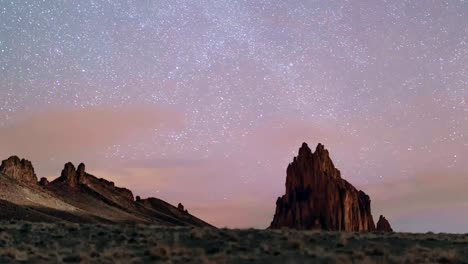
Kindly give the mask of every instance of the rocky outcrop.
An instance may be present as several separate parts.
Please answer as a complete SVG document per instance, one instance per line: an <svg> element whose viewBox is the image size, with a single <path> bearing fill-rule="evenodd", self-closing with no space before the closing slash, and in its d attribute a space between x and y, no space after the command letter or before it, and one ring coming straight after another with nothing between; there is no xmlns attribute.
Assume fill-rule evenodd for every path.
<svg viewBox="0 0 468 264"><path fill-rule="evenodd" d="M180 211L184 211L184 207L180 202L177 207Z"/></svg>
<svg viewBox="0 0 468 264"><path fill-rule="evenodd" d="M125 188L116 187L114 182L99 178L87 173L85 165L81 163L76 167L70 162L65 164L59 177L50 182L43 176L38 183L33 167L29 161L13 156L1 163L0 170L0 220L15 219L46 222L67 221L81 223L117 223L134 224L139 223L172 226L192 226L207 227L211 225L164 201L156 198L142 199L138 197L134 202L132 192Z"/></svg>
<svg viewBox="0 0 468 264"><path fill-rule="evenodd" d="M60 183L65 185L69 187L75 187L77 186L79 181L77 175L75 167L71 162L69 162L65 164L63 169L59 178L58 178L52 182L53 184Z"/></svg>
<svg viewBox="0 0 468 264"><path fill-rule="evenodd" d="M47 186L49 183L48 179L44 177L42 177L39 182L39 185L42 186Z"/></svg>
<svg viewBox="0 0 468 264"><path fill-rule="evenodd" d="M377 223L376 230L376 231L387 232L393 232L393 229L392 229L390 224L386 218L382 215L381 214Z"/></svg>
<svg viewBox="0 0 468 264"><path fill-rule="evenodd" d="M86 173L86 169L85 164L81 163L79 165L75 170L73 163L69 162L65 164L60 177L53 181L52 184L56 185L59 184L74 188L80 185L84 185L105 196L112 195L114 194L125 198L133 201L134 197L132 192L125 188L116 187L114 182L110 181L100 178L98 178L90 174Z"/></svg>
<svg viewBox="0 0 468 264"><path fill-rule="evenodd" d="M280 228L285 227L299 229L315 229L349 231L373 231L375 227L371 214L370 197L363 192L358 190L341 177L340 171L336 169L327 151L322 144L318 144L314 154L305 142L297 155L287 168L286 187L286 194L277 199L275 215L269 228Z"/></svg>
<svg viewBox="0 0 468 264"><path fill-rule="evenodd" d="M133 201L134 199L133 193L128 189L127 188L115 187L114 190L122 196L127 198L128 199Z"/></svg>
<svg viewBox="0 0 468 264"><path fill-rule="evenodd" d="M177 207L176 207L160 199L151 197L144 199L139 199L138 202L141 205L149 209L157 211L163 213L166 217L170 217L173 221L177 222L182 221L194 226L212 226L199 219L192 216L184 207L180 202Z"/></svg>
<svg viewBox="0 0 468 264"><path fill-rule="evenodd" d="M31 162L27 160L18 158L17 156L12 156L7 159L3 160L0 166L0 173L1 173L11 178L23 183L30 184L37 184L37 177L35 173Z"/></svg>

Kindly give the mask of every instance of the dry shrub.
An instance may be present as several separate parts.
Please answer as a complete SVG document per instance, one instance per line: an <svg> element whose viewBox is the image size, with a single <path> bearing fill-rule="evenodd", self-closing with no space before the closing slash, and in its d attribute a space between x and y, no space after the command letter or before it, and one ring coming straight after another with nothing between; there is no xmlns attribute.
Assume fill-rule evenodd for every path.
<svg viewBox="0 0 468 264"><path fill-rule="evenodd" d="M173 247L172 250L172 254L176 256L188 257L192 257L194 254L194 253L191 249L184 247Z"/></svg>
<svg viewBox="0 0 468 264"><path fill-rule="evenodd" d="M373 260L369 257L364 255L362 255L362 258L356 259L352 256L345 254L338 254L336 258L335 263L340 264L350 264L354 263L365 264L373 264L377 262ZM376 263L380 263L382 262L378 262Z"/></svg>
<svg viewBox="0 0 468 264"><path fill-rule="evenodd" d="M453 250L435 250L433 256L434 260L436 260L440 263L456 263L460 260L459 259L457 252Z"/></svg>
<svg viewBox="0 0 468 264"><path fill-rule="evenodd" d="M383 247L383 245L378 246L374 245L375 246L370 246L369 248L365 249L365 251L366 255L375 257L379 257L384 256L386 255L386 251Z"/></svg>
<svg viewBox="0 0 468 264"><path fill-rule="evenodd" d="M101 256L113 259L114 261L118 261L131 257L131 255L128 249L124 247L113 247L115 248L110 248L101 253Z"/></svg>
<svg viewBox="0 0 468 264"><path fill-rule="evenodd" d="M318 246L312 249L308 248L307 247L304 251L307 256L314 257L323 257L327 255L326 250L322 247Z"/></svg>
<svg viewBox="0 0 468 264"><path fill-rule="evenodd" d="M23 251L17 249L12 247L10 247L6 248L0 249L0 256L2 257L16 261L26 261L28 260L28 256L27 252Z"/></svg>
<svg viewBox="0 0 468 264"><path fill-rule="evenodd" d="M1 232L0 235L0 246L2 246L2 247L9 244L13 242L11 235L5 232Z"/></svg>
<svg viewBox="0 0 468 264"><path fill-rule="evenodd" d="M259 247L260 247L261 252L265 253L269 253L271 252L271 248L270 245L263 243L261 243Z"/></svg>
<svg viewBox="0 0 468 264"><path fill-rule="evenodd" d="M450 250L442 249L438 248L432 249L427 248L416 245L407 251L405 255L404 254L402 258L408 263L417 263L415 262L424 263L458 263L460 259L459 258L457 252L454 250Z"/></svg>
<svg viewBox="0 0 468 264"><path fill-rule="evenodd" d="M219 231L217 229L210 227L203 227L201 229L204 235L205 239L211 239L209 240L220 239L221 237Z"/></svg>
<svg viewBox="0 0 468 264"><path fill-rule="evenodd" d="M304 250L304 243L303 241L296 238L288 238L288 243L291 247L292 249L301 251Z"/></svg>
<svg viewBox="0 0 468 264"><path fill-rule="evenodd" d="M229 241L232 241L236 242L240 241L240 237L239 237L238 233L231 231L226 231L226 233L225 233Z"/></svg>
<svg viewBox="0 0 468 264"><path fill-rule="evenodd" d="M337 241L336 246L339 247L343 247L347 245L348 243L348 235L346 233L342 232L337 236Z"/></svg>
<svg viewBox="0 0 468 264"><path fill-rule="evenodd" d="M82 254L72 254L74 255L64 256L62 259L63 262L68 263L83 263L87 261L88 259L86 255Z"/></svg>
<svg viewBox="0 0 468 264"><path fill-rule="evenodd" d="M204 235L203 231L201 231L203 230L199 228L195 228L190 231L190 236L191 238L200 239L200 240L203 239Z"/></svg>
<svg viewBox="0 0 468 264"><path fill-rule="evenodd" d="M351 254L353 259L358 260L356 261L360 262L368 258L366 254L360 250L353 250Z"/></svg>
<svg viewBox="0 0 468 264"><path fill-rule="evenodd" d="M171 254L171 250L169 247L162 245L158 245L160 246L153 247L153 248L149 250L149 256L154 259L159 260L168 260Z"/></svg>

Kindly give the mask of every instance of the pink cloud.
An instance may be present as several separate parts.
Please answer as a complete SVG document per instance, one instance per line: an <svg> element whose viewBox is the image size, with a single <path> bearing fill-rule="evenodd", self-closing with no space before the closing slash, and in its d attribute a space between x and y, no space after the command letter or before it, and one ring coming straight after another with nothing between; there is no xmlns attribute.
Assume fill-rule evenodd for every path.
<svg viewBox="0 0 468 264"><path fill-rule="evenodd" d="M1 156L5 158L11 155L18 155L31 160L40 171L44 171L45 174L52 173L52 168L55 174L66 161L90 161L98 163L95 161L103 158L103 150L114 144L124 144L137 140L141 141L150 137L155 133L155 129L180 129L184 127L184 119L182 114L169 108L161 107L132 106L117 108L108 107L80 108L57 108L28 113L19 113L12 121L0 128L0 136Z"/></svg>

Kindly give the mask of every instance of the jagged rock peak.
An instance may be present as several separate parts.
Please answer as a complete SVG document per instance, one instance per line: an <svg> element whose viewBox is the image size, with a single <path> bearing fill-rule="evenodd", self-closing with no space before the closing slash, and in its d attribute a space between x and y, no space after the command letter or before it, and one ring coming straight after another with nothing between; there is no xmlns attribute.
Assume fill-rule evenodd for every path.
<svg viewBox="0 0 468 264"><path fill-rule="evenodd" d="M317 146L314 154L320 157L322 157L329 158L329 154L328 151L323 144L319 143Z"/></svg>
<svg viewBox="0 0 468 264"><path fill-rule="evenodd" d="M84 163L80 163L78 167L77 168L77 175L80 176L84 175L85 173L85 165Z"/></svg>
<svg viewBox="0 0 468 264"><path fill-rule="evenodd" d="M319 143L316 148L314 153L309 147L305 141L299 149L297 157L293 158L293 163L299 162L301 167L317 167L330 172L331 176L338 176L335 172L336 169L329 155L328 151L323 144Z"/></svg>
<svg viewBox="0 0 468 264"><path fill-rule="evenodd" d="M298 152L298 158L301 157L310 157L312 154L312 152L307 143L304 142L300 148Z"/></svg>
<svg viewBox="0 0 468 264"><path fill-rule="evenodd" d="M69 162L65 164L60 177L55 180L55 181L63 183L70 187L75 187L79 184L86 183L87 175L86 171L85 170L85 165L81 162L77 168L76 169L73 163Z"/></svg>
<svg viewBox="0 0 468 264"><path fill-rule="evenodd" d="M79 182L77 178L77 173L74 165L70 162L69 162L65 164L60 176L58 180L62 181L60 182L65 182L68 186L73 187L77 186L78 182Z"/></svg>
<svg viewBox="0 0 468 264"><path fill-rule="evenodd" d="M381 214L377 223L376 230L376 231L387 232L393 232L393 229L392 229L390 224L386 218L382 215Z"/></svg>
<svg viewBox="0 0 468 264"><path fill-rule="evenodd" d="M65 184L66 186L74 188L79 185L85 185L90 188L98 192L103 191L106 189L125 197L131 200L135 200L131 191L125 188L116 187L114 182L101 178L98 178L86 172L86 167L84 163L80 163L76 169L72 163L68 161L65 165L62 171L61 176L52 182L53 184L57 183L61 185Z"/></svg>
<svg viewBox="0 0 468 264"><path fill-rule="evenodd" d="M31 162L25 159L21 159L16 156L12 156L7 159L3 160L0 166L0 173L1 173L9 177L21 182L31 184L37 184L37 177L34 171L33 166Z"/></svg>
<svg viewBox="0 0 468 264"><path fill-rule="evenodd" d="M370 210L370 198L364 192L359 191L341 177L340 171L336 169L330 157L328 152L322 144L319 144L313 154L307 144L303 142L297 157L288 165L286 180L286 194L277 199L275 215L269 228L279 228L286 227L300 229L317 229L351 231L373 231L375 227Z"/></svg>

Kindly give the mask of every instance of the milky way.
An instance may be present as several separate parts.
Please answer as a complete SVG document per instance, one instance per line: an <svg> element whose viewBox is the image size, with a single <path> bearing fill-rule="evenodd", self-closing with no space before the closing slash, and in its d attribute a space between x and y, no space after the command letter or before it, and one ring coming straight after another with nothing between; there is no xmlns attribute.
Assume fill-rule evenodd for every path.
<svg viewBox="0 0 468 264"><path fill-rule="evenodd" d="M13 153L31 159L39 176L56 177L65 161L86 162L90 171L98 176L109 178L143 196L156 196L174 203L182 201L191 212L219 226L242 227L267 227L272 218L276 197L284 193L285 169L304 140L312 145L323 142L346 179L371 195L374 216L383 212L398 231L466 231L468 215L468 104L468 3L464 1L297 1L62 1L0 1L0 152L2 159Z"/></svg>

